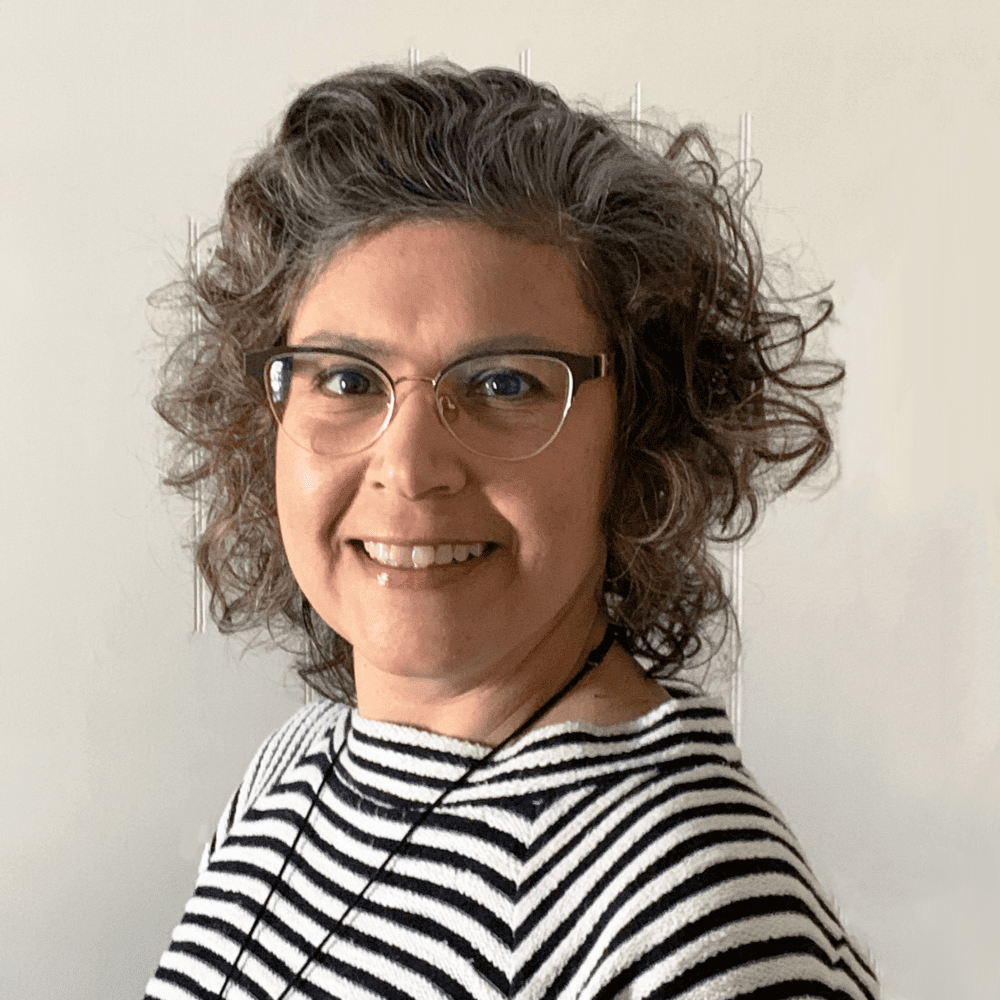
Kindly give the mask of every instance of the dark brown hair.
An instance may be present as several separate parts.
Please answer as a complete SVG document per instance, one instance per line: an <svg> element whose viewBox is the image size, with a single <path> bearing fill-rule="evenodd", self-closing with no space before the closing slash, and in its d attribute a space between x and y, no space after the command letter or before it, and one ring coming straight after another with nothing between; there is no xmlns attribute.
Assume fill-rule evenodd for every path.
<svg viewBox="0 0 1000 1000"><path fill-rule="evenodd" d="M753 528L767 499L796 485L822 465L832 448L828 424L815 396L844 375L839 364L805 358L806 336L830 315L829 301L816 301L807 320L804 302L782 302L765 280L759 247L741 201L724 182L719 160L703 130L689 127L672 134L644 125L641 140L631 125L590 109L572 109L549 87L502 68L467 72L449 64L430 64L409 72L373 67L335 76L308 89L291 105L274 140L249 162L229 188L211 260L174 287L173 303L196 310L201 321L168 360L156 408L180 437L166 484L188 493L200 488L208 498L207 526L196 544L196 559L212 591L212 614L223 632L265 625L278 640L299 642L298 670L312 687L333 697L352 698L351 647L315 615L291 574L279 537L274 489L274 424L261 393L243 374L243 353L281 343L299 300L333 254L352 239L412 219L476 220L508 235L561 246L576 263L581 296L609 332L618 393L618 441L610 502L603 518L608 552L603 591L611 619L623 627L625 647L646 661L653 676L666 677L718 646L730 606L708 544L743 537Z"/></svg>

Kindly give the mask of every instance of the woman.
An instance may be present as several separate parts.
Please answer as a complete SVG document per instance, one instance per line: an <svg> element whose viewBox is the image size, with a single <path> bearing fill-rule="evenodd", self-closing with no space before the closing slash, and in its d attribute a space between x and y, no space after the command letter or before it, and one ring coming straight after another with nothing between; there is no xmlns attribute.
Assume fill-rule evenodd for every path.
<svg viewBox="0 0 1000 1000"><path fill-rule="evenodd" d="M710 655L729 606L705 542L749 532L768 493L793 486L821 465L831 446L825 418L810 394L839 380L840 369L802 360L807 324L763 295L756 243L720 183L703 134L687 130L661 151L640 145L606 116L569 109L554 92L511 72L435 65L409 73L370 68L321 82L294 101L275 140L248 165L229 189L214 259L189 285L204 322L197 342L177 350L157 407L187 443L169 483L184 488L209 484L213 506L197 552L223 630L264 624L302 642L300 673L324 698L303 708L259 750L206 851L194 896L148 989L148 997L874 997L872 970L844 932L780 816L745 772L720 705L673 675Z"/></svg>

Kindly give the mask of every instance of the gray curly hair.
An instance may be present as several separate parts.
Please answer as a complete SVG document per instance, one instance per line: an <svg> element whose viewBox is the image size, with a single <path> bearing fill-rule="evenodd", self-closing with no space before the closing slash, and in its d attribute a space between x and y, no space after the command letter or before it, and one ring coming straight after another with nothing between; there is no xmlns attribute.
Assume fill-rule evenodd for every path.
<svg viewBox="0 0 1000 1000"><path fill-rule="evenodd" d="M211 261L198 273L186 273L174 301L200 312L200 330L177 345L165 367L156 409L177 434L177 448L164 482L185 493L201 488L210 497L206 528L196 543L196 560L212 591L211 614L224 632L263 626L298 650L297 670L311 687L334 698L353 700L352 647L319 618L300 591L286 560L279 535L274 488L275 427L260 389L246 381L243 354L281 343L301 296L337 251L352 240L408 220L444 219L481 221L504 234L560 247L573 259L582 299L609 332L618 397L617 444L611 494L602 522L608 549L603 585L607 611L628 651L644 659L652 676L666 677L716 648L731 621L730 605L709 542L741 538L753 528L766 501L817 471L831 452L831 435L816 395L843 378L840 364L805 358L806 337L830 315L831 304L820 298L807 321L801 303L785 303L768 290L755 232L723 180L719 159L701 128L686 128L673 135L646 127L638 140L629 124L588 108L570 108L552 88L503 69L463 70L450 64L428 64L408 72L380 66L344 73L311 86L293 102L273 140L249 162L228 189Z"/></svg>

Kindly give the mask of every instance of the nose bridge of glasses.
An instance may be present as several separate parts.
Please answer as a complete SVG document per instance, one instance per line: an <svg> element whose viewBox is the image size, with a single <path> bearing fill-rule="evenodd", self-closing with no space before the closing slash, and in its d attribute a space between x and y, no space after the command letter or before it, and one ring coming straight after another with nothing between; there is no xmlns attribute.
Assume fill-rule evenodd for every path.
<svg viewBox="0 0 1000 1000"><path fill-rule="evenodd" d="M425 382L430 384L432 388L436 389L438 379L426 376L401 376L392 380L395 388L401 384L407 382Z"/></svg>
<svg viewBox="0 0 1000 1000"><path fill-rule="evenodd" d="M404 396L399 391L400 385L404 383L427 383L431 388L435 402L435 410L439 419L447 426L454 407L454 402L449 398L438 391L439 380L440 376L434 378L427 376L401 376L392 380L393 388L393 419L398 412Z"/></svg>

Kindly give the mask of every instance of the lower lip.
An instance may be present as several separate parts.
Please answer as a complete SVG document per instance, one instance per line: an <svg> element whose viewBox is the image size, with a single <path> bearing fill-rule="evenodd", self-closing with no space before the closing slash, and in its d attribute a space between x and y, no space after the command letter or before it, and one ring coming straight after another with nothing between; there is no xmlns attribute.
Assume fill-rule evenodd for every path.
<svg viewBox="0 0 1000 1000"><path fill-rule="evenodd" d="M351 544L350 548L358 562L363 573L377 584L391 589L418 590L439 588L456 584L466 579L489 561L496 551L496 547L487 548L482 555L470 558L462 562L453 562L442 565L434 564L424 568L403 568L387 566L370 558L359 545Z"/></svg>

